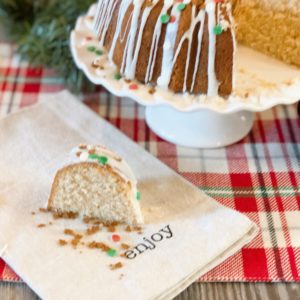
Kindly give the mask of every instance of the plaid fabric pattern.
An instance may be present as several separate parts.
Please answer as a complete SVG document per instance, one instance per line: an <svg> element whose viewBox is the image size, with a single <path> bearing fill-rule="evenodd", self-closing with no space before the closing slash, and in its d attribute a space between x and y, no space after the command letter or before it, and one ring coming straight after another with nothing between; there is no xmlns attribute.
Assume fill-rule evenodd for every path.
<svg viewBox="0 0 300 300"><path fill-rule="evenodd" d="M206 150L189 149L169 144L157 136L146 126L144 118L144 108L129 99L122 99L115 97L100 87L96 93L83 96L85 104L159 159L195 185L224 205L242 212L259 225L261 232L249 245L201 278L202 281L300 281L300 120L297 115L297 105L286 107L279 106L265 112L257 114L253 130L244 140L232 146L220 149ZM61 80L53 73L44 69L33 69L15 55L10 44L0 43L0 118L20 109L38 102L42 94L56 92L64 88ZM21 280L4 262L0 260L0 280Z"/></svg>

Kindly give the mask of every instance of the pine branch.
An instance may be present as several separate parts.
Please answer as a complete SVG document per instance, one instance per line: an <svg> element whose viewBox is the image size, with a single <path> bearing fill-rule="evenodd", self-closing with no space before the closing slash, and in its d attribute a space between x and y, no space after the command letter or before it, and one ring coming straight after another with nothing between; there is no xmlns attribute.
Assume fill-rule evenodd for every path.
<svg viewBox="0 0 300 300"><path fill-rule="evenodd" d="M8 35L19 45L18 52L34 66L43 66L54 69L57 73L63 77L67 85L74 91L78 92L84 87L94 87L85 77L83 73L76 68L70 52L69 41L70 34L79 15L85 13L94 0L4 0L0 0L0 15L1 19L8 31Z"/></svg>

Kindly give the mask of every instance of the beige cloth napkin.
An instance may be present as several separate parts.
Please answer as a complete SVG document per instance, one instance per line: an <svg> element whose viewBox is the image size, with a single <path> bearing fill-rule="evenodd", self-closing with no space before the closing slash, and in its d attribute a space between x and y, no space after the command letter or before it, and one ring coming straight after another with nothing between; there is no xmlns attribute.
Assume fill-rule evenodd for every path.
<svg viewBox="0 0 300 300"><path fill-rule="evenodd" d="M2 257L38 295L45 299L169 299L178 294L200 276L233 254L252 239L257 232L256 226L246 217L219 204L182 178L83 105L67 92L62 92L46 99L35 106L12 115L0 121L0 248L3 252ZM74 249L70 246L60 247L57 242L60 238L68 239L63 233L64 228L72 228L80 232L87 226L80 220L52 220L52 216L44 213L30 214L40 207L45 207L53 177L57 168L63 161L71 148L82 142L102 144L114 150L127 160L137 177L142 198L141 204L146 223L142 234L122 231L118 233L123 241L131 245L130 259L111 257L99 250L88 249L83 246ZM111 242L111 233L102 231L91 238L107 243L119 249L117 243ZM123 268L112 271L108 266L122 260ZM53 224L39 229L36 224L53 222Z"/></svg>

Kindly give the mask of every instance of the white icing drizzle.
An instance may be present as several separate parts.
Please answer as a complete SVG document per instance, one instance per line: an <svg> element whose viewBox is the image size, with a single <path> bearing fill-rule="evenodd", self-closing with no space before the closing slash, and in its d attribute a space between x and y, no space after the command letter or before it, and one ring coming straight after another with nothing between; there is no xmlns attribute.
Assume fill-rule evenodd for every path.
<svg viewBox="0 0 300 300"><path fill-rule="evenodd" d="M206 10L208 14L208 19L209 41L208 62L208 88L207 95L212 97L218 95L218 92L219 84L216 77L215 71L215 67L216 45L216 36L214 32L214 28L216 25L216 18L215 14L216 8L216 3L210 1L206 6Z"/></svg>
<svg viewBox="0 0 300 300"><path fill-rule="evenodd" d="M185 72L184 79L183 92L187 91L188 70L190 63L191 51L192 45L193 35L195 28L199 22L201 23L198 35L197 59L194 70L193 79L191 91L192 91L194 86L197 72L199 65L202 42L202 39L204 30L205 10L200 10L196 16L196 8L194 5L192 8L191 18L192 18L190 27L182 36L175 53L173 60L168 65L167 61L163 65L162 74L158 81L158 85L165 88L169 86L172 73L175 64L181 51L183 43L187 40L188 42L188 51L185 64ZM169 60L170 58L168 51L164 51L165 59ZM176 34L173 42L175 43ZM174 43L173 48L174 50Z"/></svg>
<svg viewBox="0 0 300 300"><path fill-rule="evenodd" d="M116 3L115 1L103 0L102 3L99 8L102 12L103 8L104 10L102 14L98 14L97 19L96 17L95 30L98 31L100 34L100 42L99 46L102 47L103 47L104 40L107 32L108 27L107 25L110 21L112 17L113 8Z"/></svg>
<svg viewBox="0 0 300 300"><path fill-rule="evenodd" d="M194 71L192 81L191 88L191 92L194 90L195 82L200 62L200 56L202 48L202 42L204 29L205 21L205 11L200 11L199 16L201 24L198 33L198 42L196 58Z"/></svg>
<svg viewBox="0 0 300 300"><path fill-rule="evenodd" d="M128 31L129 27L131 24L132 17L133 11L131 11L129 16L125 27L123 31L122 32L122 27L121 29L119 39L120 37L120 42L123 43L125 39L127 31Z"/></svg>
<svg viewBox="0 0 300 300"><path fill-rule="evenodd" d="M124 159L123 159L113 152L102 146L98 145L94 146L95 145L84 145L84 149L79 146L71 150L70 156L66 164L72 164L84 162L89 162L98 164L101 166L105 166L99 163L97 159L93 159L89 157L89 151L94 150L95 154L99 156L103 156L108 158L107 163L112 169L126 181L131 182L132 186L136 185L136 179L131 169Z"/></svg>
<svg viewBox="0 0 300 300"><path fill-rule="evenodd" d="M236 56L237 48L235 32L236 31L232 30L231 31L233 46L233 58L232 75L232 88L234 92L236 85L236 76L235 78L236 70ZM231 13L231 8L232 8L230 3L229 2L226 6L227 11L229 18L230 25L228 26L234 27L234 21Z"/></svg>
<svg viewBox="0 0 300 300"><path fill-rule="evenodd" d="M142 6L142 1L134 0L134 7L131 19L131 23L129 33L128 33L125 47L124 51L122 64L121 69L121 73L124 73L126 78L130 79L134 79L133 69L135 69L132 67L133 61L133 52L135 44L135 40L138 27L138 22Z"/></svg>
<svg viewBox="0 0 300 300"><path fill-rule="evenodd" d="M126 72L125 70L125 75L127 75L130 79L134 79L136 68L136 66L140 50L142 39L143 34L145 25L151 12L154 7L158 2L158 0L155 0L152 4L151 6L148 6L144 9L142 17L140 24L140 27L138 35L137 42L135 46L135 50L133 55L133 59L131 64L128 69L129 69L128 74L126 74ZM127 65L126 68L127 70Z"/></svg>
<svg viewBox="0 0 300 300"><path fill-rule="evenodd" d="M109 25L113 16L116 6L118 2L109 0L109 3L106 11L104 15L103 13L102 19L99 23L99 27L102 28L101 37L100 36L99 46L101 49L104 45L105 38L106 36L108 28L109 30ZM107 17L104 17L105 16Z"/></svg>
<svg viewBox="0 0 300 300"><path fill-rule="evenodd" d="M101 17L102 14L99 12L102 12L104 7L105 2L104 0L102 1L99 0L97 6L97 10L96 8L97 13L94 18L93 22L93 26L94 30L97 34L98 36L99 34L99 21Z"/></svg>
<svg viewBox="0 0 300 300"><path fill-rule="evenodd" d="M164 45L163 50L163 55L161 73L157 81L158 86L165 88L168 88L170 81L173 69L173 64L174 50L179 23L179 19L181 12L178 10L176 5L174 5L172 9L171 13L176 19L177 20L173 23L168 23L166 33Z"/></svg>
<svg viewBox="0 0 300 300"><path fill-rule="evenodd" d="M98 23L100 15L99 13L101 10L102 4L103 6L103 1L101 1L99 0L97 4L96 12L97 12L94 18L93 23L93 29L95 33L96 31L97 35L99 34L98 31Z"/></svg>
<svg viewBox="0 0 300 300"><path fill-rule="evenodd" d="M163 88L168 88L174 70L174 66L177 60L183 45L186 40L188 41L188 52L186 58L183 92L187 92L187 87L188 73L191 57L193 34L198 23L200 23L197 39L198 39L197 52L190 91L193 91L196 83L197 73L199 71L206 14L208 15L209 41L207 75L208 73L208 83L207 96L218 96L219 83L217 80L215 70L216 44L216 36L214 32L214 28L217 23L221 25L224 30L231 26L220 13L220 6L212 0L206 0L206 9L202 9L196 15L196 5L192 6L191 26L182 36L175 51L175 46L181 13L178 9L179 4L171 0L164 0L161 12L157 19L152 37L151 45L145 77L145 82L148 83L152 80L157 55L158 45L163 25L160 19L160 16L167 13L171 8L171 16L175 17L175 22L170 22L167 24L166 33L163 50L161 73L157 81L157 85ZM154 0L150 5L145 7L141 16L142 7L145 1L137 0L123 0L120 4L116 27L109 52L109 59L112 61L118 39L122 42L126 39L120 72L128 79L134 79L145 26L153 8L158 4L159 0ZM118 2L120 0L99 0L94 30L99 37L101 48L103 45L104 41ZM128 10L130 5L133 5L133 10L127 21L126 27L123 23L125 15ZM189 4L191 0L185 0L184 3ZM217 15L216 21L216 8L218 8ZM231 16L228 8L227 9L230 18Z"/></svg>
<svg viewBox="0 0 300 300"><path fill-rule="evenodd" d="M109 59L112 60L113 58L115 48L118 38L120 35L122 27L123 20L126 12L128 10L130 3L131 5L131 0L123 0L120 5L118 16L117 23L110 51L109 52ZM121 42L124 40L126 31L127 31L129 24L129 22L131 18L129 18L127 24L125 28L125 32L122 40L122 36L121 38Z"/></svg>
<svg viewBox="0 0 300 300"><path fill-rule="evenodd" d="M152 39L149 61L147 67L146 73L145 80L146 83L150 82L152 78L155 65L157 52L159 40L161 35L162 23L158 17L155 27ZM171 3L167 5L164 5L161 11L161 15L166 14L170 7L171 7L172 3ZM166 39L171 35L167 31L166 35ZM172 36L174 36L174 40L176 38L176 34L175 32L175 36L173 32ZM170 23L166 26L170 27ZM174 6L173 8L172 12L173 14ZM179 22L175 22L176 25ZM163 67L162 65L162 69L163 71Z"/></svg>
<svg viewBox="0 0 300 300"><path fill-rule="evenodd" d="M185 72L184 79L183 92L186 92L187 88L187 83L188 71L190 63L191 48L192 44L193 36L194 29L197 22L195 22L195 12L196 8L194 5L192 8L192 22L188 31L188 48L187 57L185 65Z"/></svg>

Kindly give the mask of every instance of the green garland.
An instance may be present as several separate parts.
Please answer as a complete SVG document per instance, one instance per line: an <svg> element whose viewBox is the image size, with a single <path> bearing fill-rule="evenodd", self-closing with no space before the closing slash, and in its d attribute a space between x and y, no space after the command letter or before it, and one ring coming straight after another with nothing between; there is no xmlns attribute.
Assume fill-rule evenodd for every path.
<svg viewBox="0 0 300 300"><path fill-rule="evenodd" d="M74 92L79 92L84 88L91 88L92 86L81 71L78 70L73 60L70 52L69 43L70 32L74 27L78 16L86 12L91 4L96 0L0 0L0 20L12 41L18 44L18 51L22 58L27 59L32 66L43 66L54 69L65 81L65 82Z"/></svg>

